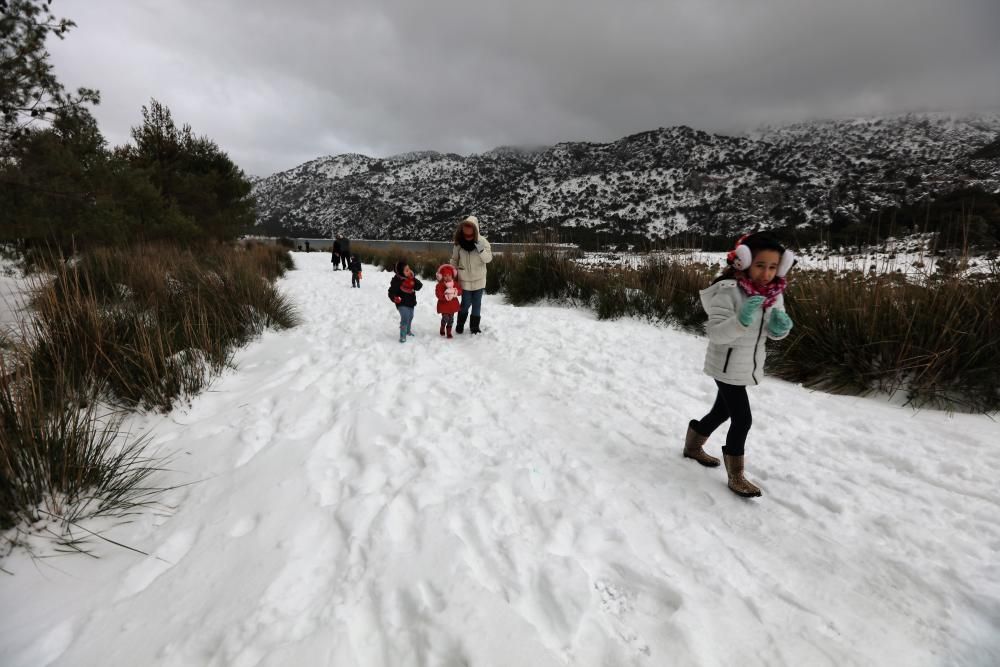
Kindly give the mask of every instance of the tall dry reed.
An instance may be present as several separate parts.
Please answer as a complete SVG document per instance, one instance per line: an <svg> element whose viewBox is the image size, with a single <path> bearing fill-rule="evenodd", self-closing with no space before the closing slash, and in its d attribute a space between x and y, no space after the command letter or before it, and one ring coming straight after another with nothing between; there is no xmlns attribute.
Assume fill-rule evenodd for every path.
<svg viewBox="0 0 1000 667"><path fill-rule="evenodd" d="M146 483L156 464L145 456L145 442L119 430L128 409L166 409L202 390L213 376L228 364L234 351L267 328L293 327L298 319L294 307L277 290L272 281L293 266L286 248L261 244L219 245L190 250L167 244L97 249L69 260L51 254L40 259L33 290L32 310L19 335L0 356L0 527L7 527L51 513L66 522L94 514L126 512L155 493Z"/></svg>

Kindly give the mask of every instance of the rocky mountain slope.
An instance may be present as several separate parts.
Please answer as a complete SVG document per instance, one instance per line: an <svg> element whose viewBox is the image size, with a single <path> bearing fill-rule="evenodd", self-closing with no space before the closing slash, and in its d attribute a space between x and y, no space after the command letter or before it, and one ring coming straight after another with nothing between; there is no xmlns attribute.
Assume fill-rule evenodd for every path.
<svg viewBox="0 0 1000 667"><path fill-rule="evenodd" d="M878 211L910 205L964 189L1000 194L1000 117L1000 113L965 117L933 114L805 123L765 128L740 137L710 134L683 126L653 130L608 143L573 142L532 150L501 148L471 157L427 151L380 159L354 154L320 158L255 182L261 233L324 237L339 232L355 238L435 239L448 237L459 217L475 212L492 238L511 238L527 230L548 227L586 229L609 238L636 237L663 238L682 233L731 235L759 223L762 227L843 225L865 220Z"/></svg>

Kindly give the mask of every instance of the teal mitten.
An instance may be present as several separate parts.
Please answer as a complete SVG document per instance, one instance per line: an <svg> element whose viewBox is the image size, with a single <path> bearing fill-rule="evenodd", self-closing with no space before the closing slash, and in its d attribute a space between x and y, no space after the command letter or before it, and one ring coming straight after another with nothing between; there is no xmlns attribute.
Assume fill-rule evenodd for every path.
<svg viewBox="0 0 1000 667"><path fill-rule="evenodd" d="M757 310L760 309L765 299L763 296L754 296L749 298L748 298L740 310L738 317L740 323L744 326L749 326L753 321L754 315Z"/></svg>
<svg viewBox="0 0 1000 667"><path fill-rule="evenodd" d="M771 315L768 326L769 331L773 336L778 337L785 335L791 329L793 325L792 321L785 311L781 310L774 310Z"/></svg>

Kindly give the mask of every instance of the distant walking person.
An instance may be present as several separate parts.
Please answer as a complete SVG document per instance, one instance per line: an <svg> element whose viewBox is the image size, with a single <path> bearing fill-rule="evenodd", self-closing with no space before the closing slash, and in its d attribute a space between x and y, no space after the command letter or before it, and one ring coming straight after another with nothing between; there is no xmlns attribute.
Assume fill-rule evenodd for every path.
<svg viewBox="0 0 1000 667"><path fill-rule="evenodd" d="M761 496L761 490L744 478L744 446L752 421L746 386L759 384L764 370L766 339L779 340L787 336L792 327L792 321L785 312L782 292L786 289L786 276L794 262L794 254L766 233L755 233L740 239L728 258L729 267L708 287L700 292L701 302L708 315L706 330L709 339L704 368L705 373L714 378L718 391L710 412L700 419L689 422L683 455L709 467L719 466L719 460L703 451L703 446L714 431L727 420L731 420L723 451L729 489L743 497Z"/></svg>
<svg viewBox="0 0 1000 667"><path fill-rule="evenodd" d="M470 215L461 222L455 232L451 264L457 267L459 283L462 289L461 303L455 332L461 334L464 330L465 323L468 317L472 334L480 334L482 296L486 290L487 266L493 259L491 247L487 239L481 235L477 217ZM470 307L472 312L470 319L469 314Z"/></svg>
<svg viewBox="0 0 1000 667"><path fill-rule="evenodd" d="M395 303L400 316L399 343L405 343L408 336L413 336L412 329L412 322L417 301L415 292L422 288L422 283L414 274L406 262L401 260L395 264L395 273L391 281L388 291L388 297Z"/></svg>
<svg viewBox="0 0 1000 667"><path fill-rule="evenodd" d="M348 268L351 272L352 288L356 287L360 289L360 282L362 274L362 264L356 255L351 255L350 260L348 264Z"/></svg>
<svg viewBox="0 0 1000 667"><path fill-rule="evenodd" d="M348 269L348 263L350 255L350 241L342 236L339 239L341 255L344 269Z"/></svg>
<svg viewBox="0 0 1000 667"><path fill-rule="evenodd" d="M341 266L342 254L341 244L339 239L335 239L333 245L331 253L331 261L333 265L333 270L340 270Z"/></svg>

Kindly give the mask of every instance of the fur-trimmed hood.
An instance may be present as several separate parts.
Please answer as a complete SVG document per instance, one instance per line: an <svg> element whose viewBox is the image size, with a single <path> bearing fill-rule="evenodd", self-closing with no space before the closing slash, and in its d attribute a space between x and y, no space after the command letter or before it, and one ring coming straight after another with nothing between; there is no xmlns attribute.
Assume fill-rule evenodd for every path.
<svg viewBox="0 0 1000 667"><path fill-rule="evenodd" d="M478 241L480 238L480 227L478 219L476 216L470 215L459 223L456 229L454 237L454 244L458 245L463 238L462 229L465 224L472 224L475 230L475 235L473 241Z"/></svg>

